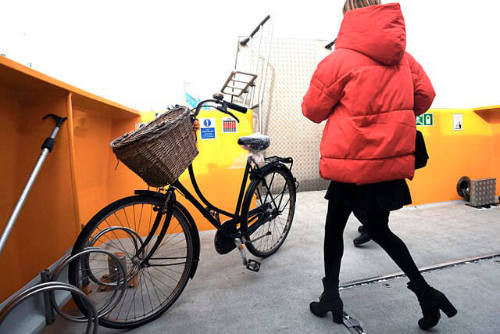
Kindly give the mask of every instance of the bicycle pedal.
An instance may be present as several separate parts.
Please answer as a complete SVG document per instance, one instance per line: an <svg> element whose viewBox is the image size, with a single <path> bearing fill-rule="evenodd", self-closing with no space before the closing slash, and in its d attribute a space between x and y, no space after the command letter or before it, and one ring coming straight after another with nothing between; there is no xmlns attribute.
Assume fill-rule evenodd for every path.
<svg viewBox="0 0 500 334"><path fill-rule="evenodd" d="M251 271L256 272L258 272L260 270L260 266L261 264L257 261L251 259L247 261L247 263L246 268Z"/></svg>

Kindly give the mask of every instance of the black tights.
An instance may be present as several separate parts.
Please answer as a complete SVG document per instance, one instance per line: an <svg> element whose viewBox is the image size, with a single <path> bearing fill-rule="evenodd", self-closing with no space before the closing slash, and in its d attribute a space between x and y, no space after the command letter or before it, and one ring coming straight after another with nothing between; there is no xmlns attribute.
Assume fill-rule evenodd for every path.
<svg viewBox="0 0 500 334"><path fill-rule="evenodd" d="M413 260L404 242L391 231L388 225L390 212L366 212L367 219L363 222L371 238L382 247L407 276L412 281L422 281L424 280ZM343 237L343 233L350 214L353 208L333 205L333 201L329 201L325 228L324 251L324 257L325 275L326 279L334 281L338 280L339 276L341 261L344 252Z"/></svg>

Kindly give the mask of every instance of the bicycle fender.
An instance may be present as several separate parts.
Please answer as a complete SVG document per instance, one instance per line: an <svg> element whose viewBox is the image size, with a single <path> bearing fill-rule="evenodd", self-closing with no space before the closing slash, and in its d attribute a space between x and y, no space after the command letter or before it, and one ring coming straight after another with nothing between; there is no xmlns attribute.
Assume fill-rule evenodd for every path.
<svg viewBox="0 0 500 334"><path fill-rule="evenodd" d="M177 200L174 204L174 207L180 211L185 217L188 221L191 234L193 238L193 258L194 262L191 268L189 276L192 279L194 276L198 266L200 251L200 245L199 232L195 222L193 218L187 209L180 203Z"/></svg>
<svg viewBox="0 0 500 334"><path fill-rule="evenodd" d="M193 238L193 258L194 262L189 274L189 278L193 278L197 269L199 259L200 251L200 245L199 232L196 224L192 216L186 208L182 204L177 201L172 205L181 212L187 220L189 225L190 232ZM166 195L160 192L153 191L147 190L136 190L134 194L141 195L148 195L166 200Z"/></svg>
<svg viewBox="0 0 500 334"><path fill-rule="evenodd" d="M286 174L290 176L290 177L293 181L294 191L297 188L296 179L289 168L281 162L276 161L265 165L258 170L254 171L254 174L251 175L250 178L253 182L258 182L262 177L264 175L269 171L267 170L274 168L278 168L284 172Z"/></svg>

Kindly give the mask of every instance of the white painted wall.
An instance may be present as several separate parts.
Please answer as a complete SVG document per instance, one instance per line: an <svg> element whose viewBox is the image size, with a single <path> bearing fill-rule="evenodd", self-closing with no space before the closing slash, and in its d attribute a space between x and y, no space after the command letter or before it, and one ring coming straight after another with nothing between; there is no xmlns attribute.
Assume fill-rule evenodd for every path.
<svg viewBox="0 0 500 334"><path fill-rule="evenodd" d="M270 14L275 18L275 36L332 40L337 33L342 17L342 0L319 1L254 0L246 2L225 0L213 1L191 0L178 1L82 0L75 1L51 0L40 1L32 0L3 1L0 6L0 52L21 63L32 63L33 68L67 82L123 104L143 110L162 109L169 104L183 102L183 81L189 81L204 97L218 90L233 66L237 35L247 35L261 19ZM407 23L408 49L422 64L431 78L438 94L433 107L466 107L500 104L500 96L497 82L500 78L499 45L500 26L496 21L500 8L499 0L400 0Z"/></svg>

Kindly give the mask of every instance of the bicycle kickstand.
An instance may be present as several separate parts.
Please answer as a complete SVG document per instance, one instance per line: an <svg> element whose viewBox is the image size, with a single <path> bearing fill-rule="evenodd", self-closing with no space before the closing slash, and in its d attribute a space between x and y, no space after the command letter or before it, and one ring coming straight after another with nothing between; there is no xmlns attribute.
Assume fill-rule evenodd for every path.
<svg viewBox="0 0 500 334"><path fill-rule="evenodd" d="M235 238L234 241L239 251L243 261L243 265L245 265L247 269L254 272L259 272L261 263L257 261L252 259L248 259L246 255L244 244L239 238Z"/></svg>

